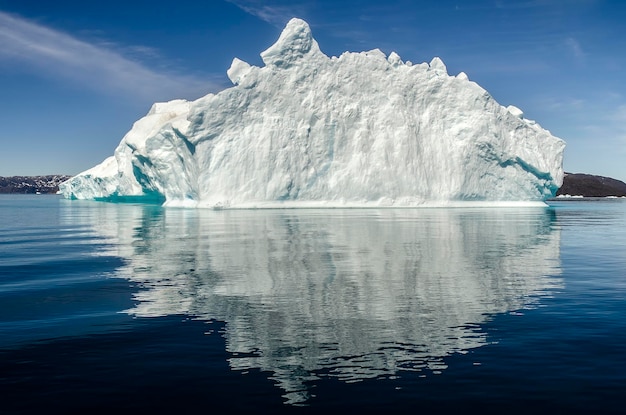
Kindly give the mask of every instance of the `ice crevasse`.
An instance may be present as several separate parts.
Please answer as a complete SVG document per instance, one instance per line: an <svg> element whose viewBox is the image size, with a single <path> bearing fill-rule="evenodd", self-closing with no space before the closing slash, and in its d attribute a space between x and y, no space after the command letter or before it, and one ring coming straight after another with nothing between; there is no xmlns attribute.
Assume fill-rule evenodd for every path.
<svg viewBox="0 0 626 415"><path fill-rule="evenodd" d="M562 183L564 142L524 116L519 108L497 104L490 94L462 73L450 77L443 62L437 56L429 63L414 64L403 61L394 51L388 56L378 50L329 57L322 53L305 20L291 19L275 44L260 54L265 66L255 67L235 58L227 73L234 86L192 101L178 100L154 104L146 116L137 121L121 141L112 157L61 184L60 191L67 198L115 201L158 201L170 206L210 207L387 206L444 206L459 203L539 203L554 195Z"/></svg>

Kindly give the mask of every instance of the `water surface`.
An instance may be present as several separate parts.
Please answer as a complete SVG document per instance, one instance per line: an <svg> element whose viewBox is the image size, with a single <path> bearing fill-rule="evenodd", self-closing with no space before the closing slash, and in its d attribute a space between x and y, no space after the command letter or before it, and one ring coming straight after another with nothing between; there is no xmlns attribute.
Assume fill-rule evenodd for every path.
<svg viewBox="0 0 626 415"><path fill-rule="evenodd" d="M69 201L53 196L1 196L0 203L0 385L10 398L5 407L12 412L107 410L209 410L315 412L334 409L452 412L471 408L489 413L622 411L626 381L626 204L623 200L559 201L546 208L192 210L143 205Z"/></svg>

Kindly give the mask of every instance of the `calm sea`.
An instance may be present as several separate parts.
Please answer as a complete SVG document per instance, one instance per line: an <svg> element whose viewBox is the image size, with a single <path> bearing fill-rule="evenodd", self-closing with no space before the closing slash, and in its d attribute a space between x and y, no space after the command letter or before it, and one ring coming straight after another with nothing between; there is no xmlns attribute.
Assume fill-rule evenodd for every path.
<svg viewBox="0 0 626 415"><path fill-rule="evenodd" d="M357 413L558 413L623 413L626 409L626 199L552 201L549 208L286 210L219 210L166 209L159 206L70 201L54 196L4 196L0 198L0 413L273 413L321 413L336 410L353 410Z"/></svg>

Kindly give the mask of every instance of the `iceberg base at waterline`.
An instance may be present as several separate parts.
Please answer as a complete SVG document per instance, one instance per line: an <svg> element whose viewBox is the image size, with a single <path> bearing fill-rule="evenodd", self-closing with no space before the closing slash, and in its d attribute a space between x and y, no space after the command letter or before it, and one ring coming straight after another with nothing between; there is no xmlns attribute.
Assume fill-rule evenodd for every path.
<svg viewBox="0 0 626 415"><path fill-rule="evenodd" d="M405 62L394 52L387 56L379 50L329 57L321 51L306 22L292 18L275 44L261 54L265 66L254 67L236 58L227 73L235 86L193 101L178 100L154 104L148 114L133 125L110 158L60 185L60 192L67 198L113 201L157 201L169 206L210 207L357 207L380 206L447 206L462 202L482 203L503 202L541 203L555 195L563 179L563 141L524 116L519 108L502 106L464 73L452 77L439 57L421 65Z"/></svg>

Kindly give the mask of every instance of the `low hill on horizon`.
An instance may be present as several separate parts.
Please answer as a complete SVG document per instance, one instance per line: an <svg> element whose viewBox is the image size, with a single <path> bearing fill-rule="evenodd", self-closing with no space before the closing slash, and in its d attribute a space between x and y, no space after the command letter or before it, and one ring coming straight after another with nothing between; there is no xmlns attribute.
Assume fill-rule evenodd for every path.
<svg viewBox="0 0 626 415"><path fill-rule="evenodd" d="M626 196L626 183L619 180L608 177L581 173L569 173L565 172L563 184L557 192L557 196L563 196L565 195L591 197Z"/></svg>

